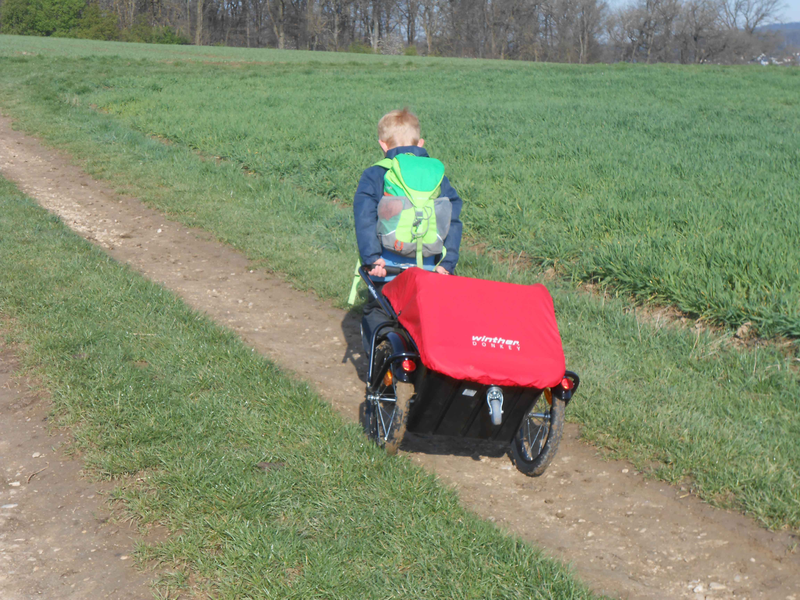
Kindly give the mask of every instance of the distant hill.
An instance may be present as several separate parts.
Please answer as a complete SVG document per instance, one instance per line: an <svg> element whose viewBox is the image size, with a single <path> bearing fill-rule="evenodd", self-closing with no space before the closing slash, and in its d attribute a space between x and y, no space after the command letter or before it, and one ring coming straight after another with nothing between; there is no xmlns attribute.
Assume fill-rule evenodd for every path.
<svg viewBox="0 0 800 600"><path fill-rule="evenodd" d="M793 22L791 23L779 23L767 25L759 28L759 30L782 34L785 41L785 46L792 46L800 49L800 22Z"/></svg>
<svg viewBox="0 0 800 600"><path fill-rule="evenodd" d="M789 23L776 23L764 26L758 28L760 29L774 31L800 31L800 22L793 22Z"/></svg>

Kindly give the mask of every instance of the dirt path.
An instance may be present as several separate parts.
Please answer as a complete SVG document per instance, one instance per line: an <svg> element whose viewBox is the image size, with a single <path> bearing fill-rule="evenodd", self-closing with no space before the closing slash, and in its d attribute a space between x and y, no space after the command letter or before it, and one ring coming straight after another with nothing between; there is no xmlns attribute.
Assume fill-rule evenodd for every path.
<svg viewBox="0 0 800 600"><path fill-rule="evenodd" d="M409 446L409 458L436 472L441 479L457 488L465 505L505 529L548 549L553 555L573 563L580 577L597 591L621 598L755 598L800 600L800 552L791 552L798 539L786 533L768 533L743 516L712 509L680 489L645 480L627 463L602 461L593 449L577 441L577 427L568 427L557 459L542 478L530 479L515 471L506 456L482 456L416 441ZM209 235L172 222L131 198L118 197L108 185L93 180L69 162L68 158L42 146L38 141L12 130L9 119L0 117L0 172L80 234L103 247L111 255L180 294L186 302L239 333L246 343L313 383L324 397L349 418L355 419L364 391L359 375L363 370L357 320L296 289L281 279L250 271L248 261L235 251L211 240Z"/></svg>
<svg viewBox="0 0 800 600"><path fill-rule="evenodd" d="M15 377L16 364L13 354L0 342L0 493L0 597L4 600L25 600L31 598L89 600L141 600L152 598L149 575L129 567L137 532L126 525L109 521L110 514L105 499L111 484L91 482L80 477L81 463L64 455L61 448L68 438L67 433L48 434L46 420L50 402L32 390L27 379Z"/></svg>

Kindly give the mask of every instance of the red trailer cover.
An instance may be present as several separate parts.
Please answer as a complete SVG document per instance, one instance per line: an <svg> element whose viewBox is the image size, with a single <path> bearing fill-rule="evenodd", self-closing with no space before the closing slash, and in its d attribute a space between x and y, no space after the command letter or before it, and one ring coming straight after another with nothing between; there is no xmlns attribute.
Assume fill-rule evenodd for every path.
<svg viewBox="0 0 800 600"><path fill-rule="evenodd" d="M565 361L551 296L544 285L520 285L436 274L412 267L385 285L383 291L404 326L418 346L422 362L430 369L458 379L488 384L542 388L558 385L565 373Z"/></svg>

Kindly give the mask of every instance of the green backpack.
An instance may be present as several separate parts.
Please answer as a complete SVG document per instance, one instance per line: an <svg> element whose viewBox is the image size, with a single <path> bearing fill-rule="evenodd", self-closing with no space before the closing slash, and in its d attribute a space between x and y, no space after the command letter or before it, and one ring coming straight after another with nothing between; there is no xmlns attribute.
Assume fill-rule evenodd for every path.
<svg viewBox="0 0 800 600"><path fill-rule="evenodd" d="M377 235L383 247L404 257L416 257L417 266L422 267L424 257L439 255L445 256L444 240L449 232L452 210L450 198L439 196L444 175L444 165L439 160L428 157L419 157L410 153L397 155L394 159L385 158L374 165L387 169L384 179L384 195L378 203ZM354 278L348 301L351 305L355 303L359 278L358 271L361 262L357 260Z"/></svg>
<svg viewBox="0 0 800 600"><path fill-rule="evenodd" d="M452 208L449 198L439 196L444 175L444 165L437 159L416 156L412 154L401 154L392 159L383 159L374 165L387 169L384 179L384 195L378 203L378 216L377 235L383 247L404 257L416 257L417 266L422 267L423 258L441 254L443 259L446 252L444 242L449 230Z"/></svg>

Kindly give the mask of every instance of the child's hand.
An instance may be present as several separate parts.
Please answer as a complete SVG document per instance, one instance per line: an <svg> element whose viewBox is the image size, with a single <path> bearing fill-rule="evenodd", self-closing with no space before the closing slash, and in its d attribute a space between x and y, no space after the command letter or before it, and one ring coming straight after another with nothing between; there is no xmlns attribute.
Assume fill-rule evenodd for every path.
<svg viewBox="0 0 800 600"><path fill-rule="evenodd" d="M446 275L450 275L450 274L445 268L440 266L436 266L435 268L435 272L441 274Z"/></svg>
<svg viewBox="0 0 800 600"><path fill-rule="evenodd" d="M368 272L370 276L379 277L386 277L387 273L385 269L385 259L380 258L373 263L373 269Z"/></svg>

